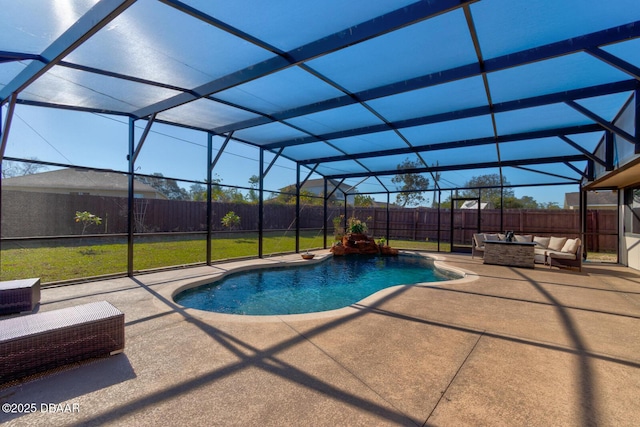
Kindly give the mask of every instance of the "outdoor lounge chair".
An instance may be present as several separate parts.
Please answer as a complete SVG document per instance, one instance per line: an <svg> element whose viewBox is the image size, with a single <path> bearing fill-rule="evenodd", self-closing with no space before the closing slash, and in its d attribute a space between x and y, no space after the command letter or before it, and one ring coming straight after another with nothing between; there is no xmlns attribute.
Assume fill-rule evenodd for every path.
<svg viewBox="0 0 640 427"><path fill-rule="evenodd" d="M0 384L85 359L115 354L124 351L124 314L105 300L56 310L21 316L12 317L0 321Z"/></svg>
<svg viewBox="0 0 640 427"><path fill-rule="evenodd" d="M495 241L501 240L501 235L494 233L477 233L473 234L472 241L472 260L475 255L480 255L484 258L484 253L485 247L484 242L488 240Z"/></svg>
<svg viewBox="0 0 640 427"><path fill-rule="evenodd" d="M484 242L485 238L483 233L478 233L480 234L474 234L472 238L472 257L473 259L475 255L480 255L482 258L484 255Z"/></svg>
<svg viewBox="0 0 640 427"><path fill-rule="evenodd" d="M568 239L563 248L559 251L551 251L547 252L546 259L547 264L549 264L550 268L554 266L559 267L577 267L581 272L583 252L580 238Z"/></svg>

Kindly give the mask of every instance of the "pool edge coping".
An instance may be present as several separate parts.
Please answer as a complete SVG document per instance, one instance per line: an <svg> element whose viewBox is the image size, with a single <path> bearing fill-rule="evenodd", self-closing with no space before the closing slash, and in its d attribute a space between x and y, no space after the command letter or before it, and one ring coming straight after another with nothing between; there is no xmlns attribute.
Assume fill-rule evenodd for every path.
<svg viewBox="0 0 640 427"><path fill-rule="evenodd" d="M165 301L158 299L153 300L157 305L166 309L168 300L193 317L204 320L238 323L259 323L312 320L330 318L350 315L362 310L361 305L371 305L404 287L437 287L441 284L459 284L472 282L479 278L478 273L446 264L446 257L432 253L410 250L400 250L400 256L419 256L432 260L436 268L451 273L463 276L461 278L434 282L428 282L409 285L396 285L382 289L349 306L332 310L309 313L269 315L248 315L221 313L186 307L181 305L174 300L175 295L185 290L223 279L227 275L245 271L301 264L313 264L322 262L333 256L328 250L311 252L317 256L310 260L301 259L300 254L279 256L278 257L246 260L222 264L211 265L218 271L200 276L196 279L192 277L178 278L169 282L159 285L156 291Z"/></svg>

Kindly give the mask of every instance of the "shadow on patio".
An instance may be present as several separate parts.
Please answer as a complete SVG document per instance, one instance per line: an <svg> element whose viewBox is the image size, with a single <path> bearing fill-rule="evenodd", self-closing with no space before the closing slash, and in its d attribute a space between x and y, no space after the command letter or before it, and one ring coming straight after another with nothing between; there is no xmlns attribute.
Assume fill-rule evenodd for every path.
<svg viewBox="0 0 640 427"><path fill-rule="evenodd" d="M450 255L447 262L458 267L473 269L479 277L473 282L448 282L436 287L402 286L376 299L365 301L336 316L280 317L266 321L228 317L182 308L166 297L165 287L185 275L195 277L211 268L146 276L103 283L44 290L45 308L75 301L108 298L127 314L127 346L125 351L130 373L116 358L94 362L101 372L110 371L120 380L104 383L101 375L82 374L82 367L2 390L2 402L79 403L80 414L30 414L4 421L74 425L170 423L188 425L359 425L629 425L640 416L640 406L633 396L640 390L639 351L640 302L631 269L605 265L586 268L586 274L572 274L546 269L523 270L472 263L468 256ZM58 392L58 386L66 384L72 393Z"/></svg>

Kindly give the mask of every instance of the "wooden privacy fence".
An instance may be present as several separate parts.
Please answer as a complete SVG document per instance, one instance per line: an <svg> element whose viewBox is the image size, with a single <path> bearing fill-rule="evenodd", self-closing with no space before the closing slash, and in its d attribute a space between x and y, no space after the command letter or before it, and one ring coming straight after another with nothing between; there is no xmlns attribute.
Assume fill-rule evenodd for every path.
<svg viewBox="0 0 640 427"><path fill-rule="evenodd" d="M80 235L83 227L74 221L75 211L88 211L102 218L102 224L88 226L86 234L114 234L127 232L127 198L117 197L40 193L2 190L2 238ZM425 240L449 242L451 234L451 213L449 209L421 208L349 208L346 217L354 216L367 223L370 236L381 237L386 234L387 215L391 239ZM202 232L207 230L207 211L205 202L151 199L134 199L135 231L143 233L170 232ZM512 230L519 234L558 235L578 235L580 231L579 211L573 210L504 210L501 230L501 210L482 210L480 232L496 232ZM587 214L587 229L586 244L590 250L615 251L617 247L617 210L589 210ZM212 204L212 230L217 231L225 230L220 220L230 211L235 212L241 220L235 231L254 231L258 229L258 205L246 203L216 203ZM264 230L295 230L295 205L264 203ZM455 210L454 228L462 242L470 242L472 235L477 229L478 219L476 210ZM323 229L323 206L303 205L300 211L300 228L305 229ZM327 226L329 237L334 233L333 218L344 214L344 207L329 207Z"/></svg>

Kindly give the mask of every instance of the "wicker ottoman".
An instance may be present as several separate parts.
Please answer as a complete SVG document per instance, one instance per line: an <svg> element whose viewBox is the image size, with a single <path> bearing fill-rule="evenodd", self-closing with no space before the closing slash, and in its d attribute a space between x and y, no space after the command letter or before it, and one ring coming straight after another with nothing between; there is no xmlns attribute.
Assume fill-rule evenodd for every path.
<svg viewBox="0 0 640 427"><path fill-rule="evenodd" d="M7 314L33 311L35 307L40 301L40 278L31 278L29 279L5 281L0 282L0 315Z"/></svg>
<svg viewBox="0 0 640 427"><path fill-rule="evenodd" d="M8 318L0 321L0 383L20 378L60 366L90 358L119 353L124 350L124 314L105 300L67 308L17 317Z"/></svg>

